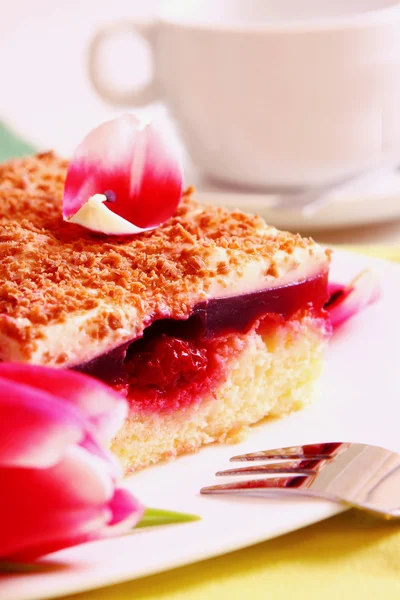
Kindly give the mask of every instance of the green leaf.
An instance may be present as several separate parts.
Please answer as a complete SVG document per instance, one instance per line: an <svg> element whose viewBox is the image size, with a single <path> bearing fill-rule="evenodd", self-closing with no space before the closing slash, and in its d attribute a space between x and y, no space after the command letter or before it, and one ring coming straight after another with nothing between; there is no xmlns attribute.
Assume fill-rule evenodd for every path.
<svg viewBox="0 0 400 600"><path fill-rule="evenodd" d="M21 138L8 128L5 124L0 121L0 162L15 158L33 154L37 151L30 143Z"/></svg>
<svg viewBox="0 0 400 600"><path fill-rule="evenodd" d="M191 514L152 508L146 508L143 518L136 526L136 528L142 528L163 525L197 521L202 519L199 516Z"/></svg>

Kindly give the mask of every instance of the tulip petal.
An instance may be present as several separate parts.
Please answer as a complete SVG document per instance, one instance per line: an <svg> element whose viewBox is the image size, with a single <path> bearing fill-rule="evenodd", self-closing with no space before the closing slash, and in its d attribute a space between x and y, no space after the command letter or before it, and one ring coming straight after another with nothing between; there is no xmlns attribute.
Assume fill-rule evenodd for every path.
<svg viewBox="0 0 400 600"><path fill-rule="evenodd" d="M371 304L377 301L381 295L381 288L378 280L375 274L368 270L364 270L346 286L342 286L335 284L330 285L331 300L327 303L326 307L330 314L332 326L335 329L364 309Z"/></svg>
<svg viewBox="0 0 400 600"><path fill-rule="evenodd" d="M79 442L84 438L88 424L83 415L76 407L60 401L55 397L44 391L0 377L0 466L36 467L43 468L55 464L61 457L68 446Z"/></svg>
<svg viewBox="0 0 400 600"><path fill-rule="evenodd" d="M108 505L111 511L112 515L111 521L108 524L108 535L114 535L127 529L133 528L141 519L144 513L144 508L132 495L126 488L117 488L112 499Z"/></svg>
<svg viewBox="0 0 400 600"><path fill-rule="evenodd" d="M11 562L22 561L30 562L49 553L105 537L100 534L104 529L109 511L103 507L91 509L81 509L74 512L73 525L62 521L63 516L57 521L44 519L42 515L35 515L46 527L46 531L37 535L37 530L33 531L27 528L27 535L19 529L8 532L2 540L0 551L0 558ZM0 518L0 527L3 522Z"/></svg>
<svg viewBox="0 0 400 600"><path fill-rule="evenodd" d="M104 442L112 439L122 425L128 409L126 399L103 383L87 375L70 370L52 369L45 367L20 363L0 363L0 379L6 379L17 383L21 382L32 388L52 395L85 413L93 426L97 437ZM0 422L0 431L4 428ZM1 462L1 450L0 452L0 464Z"/></svg>
<svg viewBox="0 0 400 600"><path fill-rule="evenodd" d="M103 461L104 466L108 469L106 470L114 482L115 481L123 476L123 471L120 463L115 455L110 451L102 446L101 447L89 432L84 439L79 444L79 446L87 451L94 456L96 456Z"/></svg>
<svg viewBox="0 0 400 600"><path fill-rule="evenodd" d="M127 530L141 515L141 507L133 498L129 502L129 492L114 490L113 483L102 460L79 447L69 448L62 460L56 465L48 469L26 469L0 468L1 487L8 492L0 495L0 529L1 533L0 554L2 558L25 560L89 539L95 539L109 534L109 528L114 531L114 524L119 523L121 529Z"/></svg>
<svg viewBox="0 0 400 600"><path fill-rule="evenodd" d="M152 124L144 124L132 115L125 115L116 119L102 124L87 135L74 154L68 169L63 200L63 216L65 220L77 223L97 232L120 235L136 233L156 227L164 222L174 214L182 195L182 170L178 156L167 139L162 129Z"/></svg>

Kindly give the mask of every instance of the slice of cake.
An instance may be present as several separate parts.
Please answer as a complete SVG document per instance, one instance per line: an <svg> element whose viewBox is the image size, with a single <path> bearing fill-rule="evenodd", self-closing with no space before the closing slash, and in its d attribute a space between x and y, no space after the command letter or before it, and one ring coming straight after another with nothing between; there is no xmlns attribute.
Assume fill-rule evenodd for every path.
<svg viewBox="0 0 400 600"><path fill-rule="evenodd" d="M217 441L236 440L252 425L268 415L283 415L309 402L313 383L320 371L323 350L330 333L330 324L323 307L328 298L329 253L309 239L276 230L254 216L198 204L188 190L173 217L160 227L133 237L103 236L62 220L61 205L67 163L50 153L5 164L0 167L0 360L19 361L83 371L109 383L127 397L130 405L129 419L111 447L128 469L137 469Z"/></svg>

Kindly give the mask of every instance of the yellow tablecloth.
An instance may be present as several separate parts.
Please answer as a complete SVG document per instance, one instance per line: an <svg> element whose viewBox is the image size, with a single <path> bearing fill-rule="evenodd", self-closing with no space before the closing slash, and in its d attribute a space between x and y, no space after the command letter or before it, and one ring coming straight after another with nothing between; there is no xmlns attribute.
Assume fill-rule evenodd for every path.
<svg viewBox="0 0 400 600"><path fill-rule="evenodd" d="M236 552L150 577L70 597L76 600L178 600L256 600L260 599L283 600L313 600L364 599L400 600L400 522L384 522L354 511L349 511L320 523L270 541ZM357 251L400 262L400 248L357 248Z"/></svg>

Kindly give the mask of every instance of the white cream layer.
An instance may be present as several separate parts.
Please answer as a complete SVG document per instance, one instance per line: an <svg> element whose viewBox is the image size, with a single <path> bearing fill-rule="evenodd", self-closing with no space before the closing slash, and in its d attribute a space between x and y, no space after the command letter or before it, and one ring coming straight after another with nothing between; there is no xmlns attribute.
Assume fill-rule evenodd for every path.
<svg viewBox="0 0 400 600"><path fill-rule="evenodd" d="M140 319L135 308L130 306L118 307L111 303L102 302L95 309L72 316L64 323L47 326L42 329L43 337L37 340L36 347L28 362L58 367L73 366L90 360L142 334L144 328L151 323L153 315L149 314ZM277 287L304 280L328 269L328 259L322 247L315 245L310 248L296 247L291 254L280 251L273 257L275 270L274 275L267 274L271 263L266 259L261 257L245 261L239 273L235 268L225 275L215 274L210 283L210 278L200 281L198 286L191 294L191 307L208 299L236 296ZM122 327L101 338L96 338L96 328L99 315L105 315L109 313L118 316L122 323ZM5 349L7 360L26 361L18 344L9 338L0 334L0 345ZM227 262L226 249L216 248L207 265L211 269L222 261ZM170 316L167 298L165 306L161 308L163 317ZM266 233L271 237L271 228L266 228ZM182 297L186 302L188 297ZM20 326L25 326L21 321Z"/></svg>

